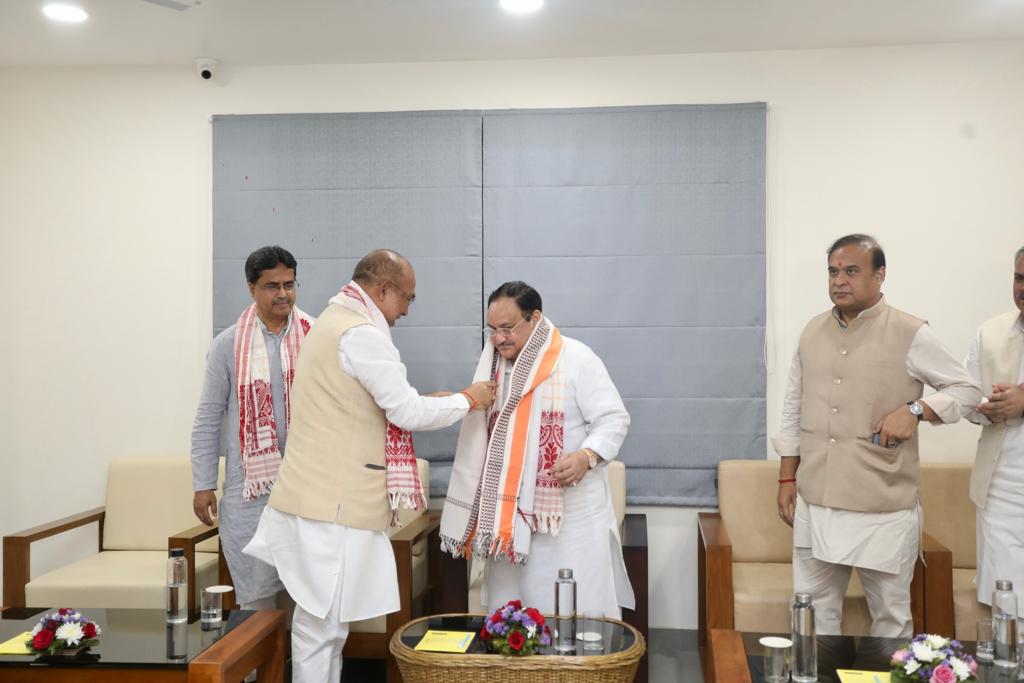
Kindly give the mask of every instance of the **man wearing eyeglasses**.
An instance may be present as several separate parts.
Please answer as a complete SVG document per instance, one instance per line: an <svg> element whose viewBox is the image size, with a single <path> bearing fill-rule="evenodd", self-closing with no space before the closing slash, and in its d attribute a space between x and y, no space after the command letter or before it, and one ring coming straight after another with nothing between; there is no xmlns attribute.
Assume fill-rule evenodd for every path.
<svg viewBox="0 0 1024 683"><path fill-rule="evenodd" d="M416 277L410 262L393 250L376 250L366 255L357 265L351 279L329 302L303 346L294 383L288 453L256 532L244 552L275 566L296 605L292 628L292 672L295 683L336 683L341 675L342 653L351 623L397 611L400 607L395 559L387 534L388 526L398 526L398 508L423 509L428 501L420 483L411 432L439 429L462 419L469 411L491 405L495 387L482 380L453 395L421 396L407 381L406 370L389 331L416 299Z"/></svg>
<svg viewBox="0 0 1024 683"><path fill-rule="evenodd" d="M635 598L625 570L614 510L604 464L618 455L631 419L601 359L581 341L565 337L543 313L540 294L524 281L502 283L488 298L486 344L473 379L496 381L498 398L489 412L471 414L463 422L442 517L441 546L458 558L469 552L485 562L482 599L489 612L516 598L548 615L555 612L552 587L560 569L573 569L578 591L577 612L588 611L619 619L622 607L635 608Z"/></svg>
<svg viewBox="0 0 1024 683"><path fill-rule="evenodd" d="M194 422L191 451L195 515L204 523L211 526L219 515L219 539L231 573L237 600L243 609L273 609L283 586L274 567L242 554L241 550L251 539L276 478L288 436L290 392L297 355L314 321L295 306L297 262L290 252L276 245L256 249L245 261L244 271L253 303L243 310L236 323L219 333L211 344L201 398ZM226 457L223 493L219 503L216 497L219 455Z"/></svg>

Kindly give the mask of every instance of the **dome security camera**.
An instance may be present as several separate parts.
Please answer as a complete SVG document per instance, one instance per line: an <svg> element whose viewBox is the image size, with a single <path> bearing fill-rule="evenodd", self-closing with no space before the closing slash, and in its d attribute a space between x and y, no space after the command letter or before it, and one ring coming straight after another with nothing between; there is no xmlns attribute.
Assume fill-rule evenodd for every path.
<svg viewBox="0 0 1024 683"><path fill-rule="evenodd" d="M204 80L209 80L213 79L219 66L219 64L217 60L210 58L200 58L195 60L196 71L198 76Z"/></svg>

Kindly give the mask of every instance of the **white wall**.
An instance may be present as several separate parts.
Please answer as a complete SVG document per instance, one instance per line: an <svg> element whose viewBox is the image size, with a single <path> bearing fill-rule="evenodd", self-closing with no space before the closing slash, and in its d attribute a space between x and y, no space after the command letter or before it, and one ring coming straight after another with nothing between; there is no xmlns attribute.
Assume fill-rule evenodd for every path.
<svg viewBox="0 0 1024 683"><path fill-rule="evenodd" d="M1024 213L1024 132L1019 117L1024 107L1024 41L1002 43L603 59L226 69L220 83L199 82L190 64L176 69L0 69L0 228L8 258L4 302L10 315L0 354L4 394L0 534L103 504L106 462L127 454L185 454L210 334L211 248L211 151L209 113L241 113L551 107L768 101L769 266L768 431L777 425L788 360L800 328L810 316L827 308L824 249L835 236L854 231L873 231L888 249L889 275L885 289L892 303L928 319L955 354L963 354L979 321L1010 306L1011 254L1023 241L1018 218ZM645 507L650 516L653 627L692 627L696 625L694 510ZM928 427L922 441L926 460L972 458L972 427L956 426L938 434ZM43 543L35 550L34 574L94 548L91 530ZM766 282L750 281L750 296L762 296Z"/></svg>

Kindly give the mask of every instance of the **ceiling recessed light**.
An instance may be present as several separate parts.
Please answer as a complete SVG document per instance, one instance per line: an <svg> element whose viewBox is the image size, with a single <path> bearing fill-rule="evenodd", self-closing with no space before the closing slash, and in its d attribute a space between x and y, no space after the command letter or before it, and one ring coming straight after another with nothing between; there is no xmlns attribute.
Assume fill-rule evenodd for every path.
<svg viewBox="0 0 1024 683"><path fill-rule="evenodd" d="M500 0L501 7L506 11L512 13L527 13L539 10L543 5L544 0Z"/></svg>
<svg viewBox="0 0 1024 683"><path fill-rule="evenodd" d="M79 7L67 4L58 4L48 4L43 7L43 13L52 20L61 22L72 23L79 23L85 21L88 17L87 13Z"/></svg>

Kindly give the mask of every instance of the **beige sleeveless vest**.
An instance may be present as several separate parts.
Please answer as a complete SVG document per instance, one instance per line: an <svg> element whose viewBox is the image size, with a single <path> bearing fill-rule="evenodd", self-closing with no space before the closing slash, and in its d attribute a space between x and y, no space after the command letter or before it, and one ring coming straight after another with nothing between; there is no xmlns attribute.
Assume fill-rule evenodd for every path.
<svg viewBox="0 0 1024 683"><path fill-rule="evenodd" d="M302 517L368 530L387 530L390 514L386 486L385 453L386 420L384 412L359 382L346 374L340 366L338 352L340 336L348 329L371 323L361 316L335 304L329 304L304 340L291 392L291 419L286 452L268 503L273 509Z"/></svg>
<svg viewBox="0 0 1024 683"><path fill-rule="evenodd" d="M981 327L979 353L982 393L987 396L991 393L993 384L998 383L1016 384L1019 377L1023 339L1021 334L1012 333L1014 323L1021 314L1016 310L988 320ZM977 507L984 509L993 472L1004 442L1006 424L1001 423L984 426L978 442L977 452L970 483L970 497Z"/></svg>
<svg viewBox="0 0 1024 683"><path fill-rule="evenodd" d="M871 443L873 427L883 416L921 396L923 385L907 374L906 365L909 348L923 321L887 305L884 299L842 329L831 311L813 318L805 328L798 343L802 374L800 464L797 473L797 489L806 501L816 505L863 512L887 512L911 508L916 505L919 471L917 434L893 449Z"/></svg>

